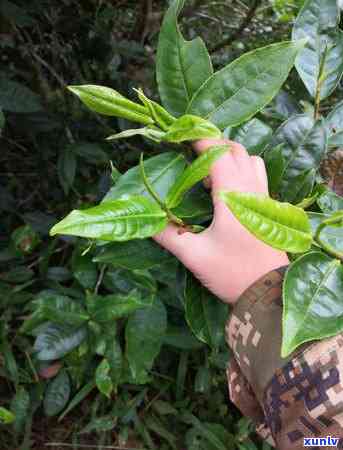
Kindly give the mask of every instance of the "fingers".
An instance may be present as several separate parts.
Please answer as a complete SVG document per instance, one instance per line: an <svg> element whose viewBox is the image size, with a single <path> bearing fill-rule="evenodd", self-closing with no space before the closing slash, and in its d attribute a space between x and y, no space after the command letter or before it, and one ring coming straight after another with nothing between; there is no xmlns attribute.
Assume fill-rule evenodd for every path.
<svg viewBox="0 0 343 450"><path fill-rule="evenodd" d="M262 158L258 156L253 156L250 158L258 181L258 188L259 186L258 192L266 194L268 194L268 179L265 164Z"/></svg>

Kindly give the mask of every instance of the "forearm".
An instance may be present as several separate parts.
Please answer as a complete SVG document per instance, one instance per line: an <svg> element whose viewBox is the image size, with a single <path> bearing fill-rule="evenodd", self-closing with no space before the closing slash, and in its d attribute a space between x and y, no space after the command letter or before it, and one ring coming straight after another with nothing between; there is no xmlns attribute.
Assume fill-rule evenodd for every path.
<svg viewBox="0 0 343 450"><path fill-rule="evenodd" d="M317 342L306 343L286 359L281 359L282 285L285 268L269 273L247 290L237 303L226 327L227 342L234 352L234 360L229 364L228 377L231 399L241 409L244 414L252 418L259 426L263 436L267 437L271 434L278 450L302 449L304 445L304 438L328 436L339 438L343 437L343 335Z"/></svg>

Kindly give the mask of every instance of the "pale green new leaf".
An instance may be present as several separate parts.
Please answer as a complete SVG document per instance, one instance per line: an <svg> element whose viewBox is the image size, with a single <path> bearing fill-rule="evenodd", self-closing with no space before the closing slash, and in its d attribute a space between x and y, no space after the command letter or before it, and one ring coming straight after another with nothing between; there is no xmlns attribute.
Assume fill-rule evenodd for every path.
<svg viewBox="0 0 343 450"><path fill-rule="evenodd" d="M96 385L101 393L105 395L106 397L110 398L111 394L113 390L113 384L110 375L110 366L107 360L107 359L104 358L97 368L95 374Z"/></svg>
<svg viewBox="0 0 343 450"><path fill-rule="evenodd" d="M166 213L157 205L157 203L142 196L134 196L127 199L116 200L107 202L86 210L74 210L64 219L53 227L50 232L50 235L60 234L71 235L108 241L125 241L133 239L141 239L153 236L164 229L168 222Z"/></svg>
<svg viewBox="0 0 343 450"><path fill-rule="evenodd" d="M340 261L331 258L320 252L311 252L296 260L288 269L283 286L283 325L282 357L286 357L301 344L313 340L317 340L336 335L343 330L343 307L341 296L343 289L343 268Z"/></svg>
<svg viewBox="0 0 343 450"><path fill-rule="evenodd" d="M292 38L295 40L306 38L307 40L306 46L298 56L295 63L296 68L308 91L312 97L316 96L320 72L321 60L325 58L323 66L323 76L320 82L320 100L324 99L330 95L338 84L343 72L343 33L337 29L340 17L339 10L336 0L307 0L299 14L293 29Z"/></svg>
<svg viewBox="0 0 343 450"><path fill-rule="evenodd" d="M149 112L144 106L131 101L120 94L116 91L108 87L92 85L83 85L81 86L69 86L68 89L77 96L91 110L103 115L119 117L146 125L150 125L154 124L154 120L150 117Z"/></svg>
<svg viewBox="0 0 343 450"><path fill-rule="evenodd" d="M210 122L200 117L191 115L183 115L172 124L165 135L162 139L168 142L176 143L180 143L186 141L194 141L202 139L218 139L222 138L222 134L220 130L214 125Z"/></svg>
<svg viewBox="0 0 343 450"><path fill-rule="evenodd" d="M282 42L254 50L245 54L231 63L227 66L210 77L195 94L186 112L203 117L209 120L222 130L230 126L236 126L252 117L271 101L273 97L277 94L292 68L297 54L304 47L304 41L296 42Z"/></svg>
<svg viewBox="0 0 343 450"><path fill-rule="evenodd" d="M274 248L295 253L302 253L308 250L312 243L312 236L310 224L305 212L301 209L287 203L282 203L263 195L246 193L230 192L221 192L220 196L238 220L256 237Z"/></svg>
<svg viewBox="0 0 343 450"><path fill-rule="evenodd" d="M159 37L156 66L157 80L160 96L165 107L172 115L178 117L184 114L194 94L200 87L212 74L213 70L209 54L203 41L199 38L189 41L184 40L179 28L177 21L178 16L184 4L184 0L173 0L164 18Z"/></svg>
<svg viewBox="0 0 343 450"><path fill-rule="evenodd" d="M119 133L112 135L107 138L108 141L114 140L125 139L130 138L136 136L142 136L156 142L160 142L165 139L165 132L153 128L147 127L142 127L144 128L133 129L129 129Z"/></svg>
<svg viewBox="0 0 343 450"><path fill-rule="evenodd" d="M0 407L0 424L9 424L13 423L15 419L15 415L10 411L7 409L3 407Z"/></svg>
<svg viewBox="0 0 343 450"><path fill-rule="evenodd" d="M172 187L167 196L166 203L169 208L176 208L181 202L185 193L197 183L207 176L209 175L210 169L213 164L230 149L229 145L223 145L221 146L214 146L200 156L185 170Z"/></svg>

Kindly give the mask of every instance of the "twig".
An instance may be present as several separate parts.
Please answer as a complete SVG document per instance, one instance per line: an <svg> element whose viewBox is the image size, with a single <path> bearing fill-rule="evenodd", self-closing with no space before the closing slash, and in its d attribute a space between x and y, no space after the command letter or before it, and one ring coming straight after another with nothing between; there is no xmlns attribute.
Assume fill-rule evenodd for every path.
<svg viewBox="0 0 343 450"><path fill-rule="evenodd" d="M99 276L94 290L94 294L97 295L98 293L99 288L101 284L102 283L106 268L106 265L103 265L101 268Z"/></svg>
<svg viewBox="0 0 343 450"><path fill-rule="evenodd" d="M262 0L254 0L252 5L247 14L245 18L237 30L233 32L230 36L220 42L210 49L210 52L216 52L229 45L234 41L240 37L246 27L249 25L253 18L258 7L261 3Z"/></svg>

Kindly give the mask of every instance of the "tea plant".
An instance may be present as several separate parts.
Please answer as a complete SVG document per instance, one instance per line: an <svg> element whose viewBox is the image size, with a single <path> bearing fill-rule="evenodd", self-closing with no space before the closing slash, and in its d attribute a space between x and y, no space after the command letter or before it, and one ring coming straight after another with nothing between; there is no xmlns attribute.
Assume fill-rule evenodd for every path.
<svg viewBox="0 0 343 450"><path fill-rule="evenodd" d="M214 74L206 46L200 38L185 42L176 22L184 1L174 1L166 14L160 34L157 58L156 75L161 98L164 108L138 91L141 104L135 103L108 88L93 86L82 86L70 88L88 107L101 114L119 116L145 125L145 127L120 133L108 139L126 138L138 134L159 142L179 143L205 138L221 138L222 133L247 121L262 109L277 94L295 62L297 71L314 101L313 117L306 115L295 116L281 125L265 148L264 153L270 176L270 188L276 196L299 206L251 194L221 193L222 198L241 223L258 238L278 249L304 255L290 265L285 280L282 356L286 356L299 345L310 340L331 336L342 330L340 298L342 294L343 271L341 263L343 254L339 244L339 234L342 230L343 214L340 203L329 211L329 215L315 216L320 222L312 231L310 214L306 215L301 206L308 207L317 201L320 206L326 197L332 195L316 183L318 169L328 147L340 145L340 124L338 118L343 105L337 105L326 119L320 116L320 102L331 94L340 80L343 70L343 36L338 28L339 11L335 1L328 2L323 13L322 2L309 0L302 9L294 25L292 41L275 44L249 52ZM156 193L153 179L146 175L142 158L134 186L128 187L121 196L116 193L117 185L105 196L100 206L80 211L74 211L52 229L51 234L61 233L109 241L123 241L150 237L162 231L169 221L193 231L182 219L176 208L180 206L184 214L194 214L190 206L182 204L185 194L198 182L209 174L210 166L225 152L225 148L211 148L185 169L173 170L174 181L161 192ZM332 304L330 317L319 314L323 302ZM308 285L304 290L304 271L307 275ZM324 30L321 23L324 14L327 19ZM129 173L121 176L118 183L124 182ZM152 165L158 157L148 160Z"/></svg>
<svg viewBox="0 0 343 450"><path fill-rule="evenodd" d="M209 173L211 165L229 150L229 146L216 146L195 160L189 153L187 143L204 138L229 138L244 144L251 155L262 155L267 166L271 198L223 191L220 196L240 222L258 238L278 249L288 251L292 260L284 282L283 357L304 342L336 334L343 329L341 316L343 233L342 220L343 200L324 185L320 173L321 161L343 143L343 102L332 106L343 69L343 46L337 3L332 0L311 0L306 2L294 25L292 40L271 45L246 53L215 73L205 45L201 38L186 42L177 23L184 1L177 0L170 3L160 32L156 64L156 74L161 104L147 97L141 88L136 90L137 101L130 100L111 88L91 85L69 86L70 91L95 113L136 123L135 128L110 135L106 144L116 146L120 139L140 138L145 149L151 144L155 156L141 155L140 164L121 174L112 163L112 186L96 206L79 201L78 208L51 229L51 235L63 235L54 239L37 262L39 276L49 275L45 289L32 296L26 289L36 282L32 277L33 266L3 275L0 290L3 297L0 348L3 364L0 374L15 387L15 395L7 408L0 408L0 422L12 424L17 435L29 429L32 416L42 404L47 416L59 416L60 420L76 412L87 395L92 397L91 419L84 423L83 433L118 430L118 442L127 442L131 426L147 448L171 448L180 448L180 441L169 431L177 416L183 446L191 450L202 449L255 448L249 437L252 428L244 419L235 425L225 406L226 399L217 387L225 378L225 366L229 357L224 341L224 325L228 315L227 307L223 305L178 264L175 258L149 239L172 222L189 232L201 232L212 220L212 201L201 182ZM66 148L58 162L60 180L66 194L73 190L77 158L107 162L107 154L97 145L74 143ZM40 246L40 238L30 225L13 232L11 239L12 250L21 258ZM287 78L294 65L312 103L298 104L281 88L294 82L295 73ZM194 388L197 398L204 396L206 407L200 407L184 386L189 369L195 373ZM11 320L22 325L14 338L7 324ZM65 247L72 244L74 249L70 263L66 261ZM21 283L9 293L8 284L13 280ZM53 267L56 256L61 255L61 266ZM32 353L27 350L31 339L35 341ZM0 111L0 129L5 120ZM166 345L170 356L164 358Z"/></svg>

